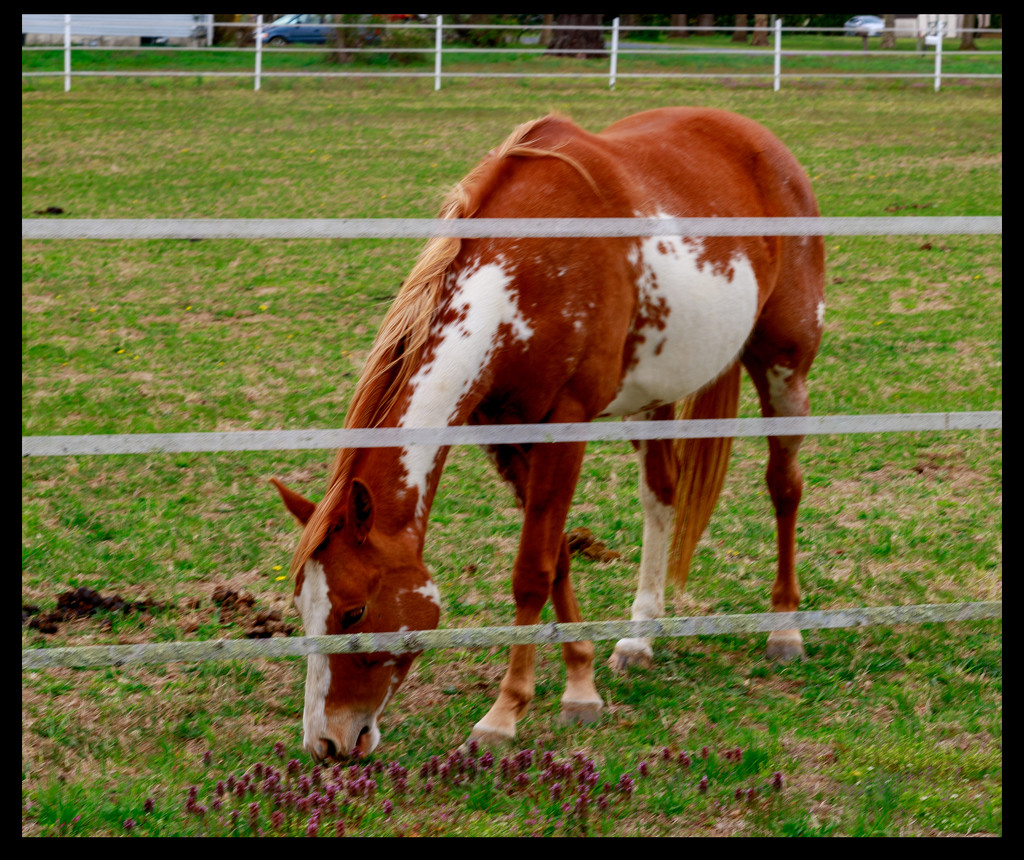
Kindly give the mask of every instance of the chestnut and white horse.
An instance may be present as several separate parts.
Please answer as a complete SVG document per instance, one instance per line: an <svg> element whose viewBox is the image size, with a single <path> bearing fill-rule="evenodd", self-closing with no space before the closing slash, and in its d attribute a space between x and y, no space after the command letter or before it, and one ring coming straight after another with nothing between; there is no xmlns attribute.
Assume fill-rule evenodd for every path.
<svg viewBox="0 0 1024 860"><path fill-rule="evenodd" d="M427 245L382 323L347 416L347 427L431 427L476 424L586 422L601 416L730 418L736 414L741 363L754 381L764 416L809 414L805 381L822 334L824 261L822 237L610 238L432 239ZM451 191L441 213L444 218L817 216L818 208L806 173L778 139L759 124L723 110L672 108L643 111L592 135L561 116L549 116L520 126ZM419 446L340 450L324 498L316 505L275 481L286 505L304 527L293 561L294 600L309 635L433 628L439 623L440 595L422 560L428 519L448 448ZM639 583L631 618L648 619L662 616L667 572L684 583L692 554L715 505L727 468L731 439L638 442L644 527ZM525 515L512 578L516 625L534 625L549 597L561 623L582 620L571 583L565 524L586 444L495 445L490 451L497 468L513 488ZM305 747L315 759L369 753L379 741L378 717L407 674L415 653L310 655L304 707ZM802 437L771 437L766 478L778 521L778 570L771 594L774 611L797 610L799 596L794 567L795 522L803 484L796 456ZM534 692L534 645L513 646L497 700L469 736L484 740L510 739ZM593 677L593 644L579 641L562 645L568 674L561 715L568 720L594 720L603 708ZM611 660L618 670L652 659L649 640L619 640ZM769 636L768 655L785 659L803 654L799 630L786 630Z"/></svg>

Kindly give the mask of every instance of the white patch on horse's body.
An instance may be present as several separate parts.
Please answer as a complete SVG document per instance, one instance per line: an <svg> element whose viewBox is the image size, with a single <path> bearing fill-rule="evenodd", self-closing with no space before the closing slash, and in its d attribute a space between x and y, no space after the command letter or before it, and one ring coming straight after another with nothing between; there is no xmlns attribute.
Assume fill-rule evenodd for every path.
<svg viewBox="0 0 1024 860"><path fill-rule="evenodd" d="M440 608L441 604L440 592L438 587L434 581L430 580L425 585L413 590L413 592L432 602Z"/></svg>
<svg viewBox="0 0 1024 860"><path fill-rule="evenodd" d="M326 736L327 725L325 704L330 685L331 674L328 655L310 653L307 657L307 674L303 720L305 736L304 744L307 749L314 748L322 737ZM310 559L305 563L303 584L293 601L303 620L306 636L327 635L327 619L331 611L326 575L321 563Z"/></svg>
<svg viewBox="0 0 1024 860"><path fill-rule="evenodd" d="M773 407L784 414L788 414L787 407L789 405L788 380L794 373L794 369L783 365L775 365L765 370L769 389L769 398Z"/></svg>
<svg viewBox="0 0 1024 860"><path fill-rule="evenodd" d="M626 415L679 400L715 379L732 364L751 334L758 305L758 285L752 265L744 255L733 256L726 272L698 263L702 243L675 237L651 237L641 240L631 260L641 271L638 282L639 334L632 359L614 399L603 412L607 415Z"/></svg>
<svg viewBox="0 0 1024 860"><path fill-rule="evenodd" d="M452 288L451 308L458 313L454 321L438 337L431 359L417 371L410 381L411 397L407 408L399 423L403 427L446 427L456 413L459 404L486 367L500 340L502 326L507 326L511 337L524 343L534 334L516 303L516 295L511 288L512 276L498 261L460 272ZM429 475L433 472L439 451L437 446L415 445L404 449L401 458L408 486L418 491L417 518L426 514L425 495Z"/></svg>
<svg viewBox="0 0 1024 860"><path fill-rule="evenodd" d="M824 301L819 301L816 310L816 320L819 328L824 328L824 321L826 306Z"/></svg>

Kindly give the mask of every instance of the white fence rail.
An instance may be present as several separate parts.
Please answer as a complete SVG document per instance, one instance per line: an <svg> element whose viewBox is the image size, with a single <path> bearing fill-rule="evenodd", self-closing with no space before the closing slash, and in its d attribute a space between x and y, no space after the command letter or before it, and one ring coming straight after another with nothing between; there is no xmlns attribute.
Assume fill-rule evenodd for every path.
<svg viewBox="0 0 1024 860"><path fill-rule="evenodd" d="M255 24L216 23L217 27L255 28L254 47L218 47L188 48L210 52L241 51L254 53L253 71L72 71L72 53L99 48L72 45L73 17L65 14L63 71L22 71L22 77L64 77L64 89L69 92L73 77L102 76L157 77L253 77L255 90L260 90L264 79L292 77L392 77L433 78L435 91L441 88L443 78L576 78L607 79L612 90L622 78L771 78L775 92L781 88L782 78L880 78L933 79L935 92L940 90L943 77L1001 79L1003 74L943 72L943 39L934 35L920 42L920 51L823 51L783 50L783 33L844 32L842 28L784 28L779 18L771 28L746 27L747 32L769 32L772 37L772 50L706 49L695 50L645 47L623 42L622 37L631 32L669 31L676 29L647 26L624 27L616 17L610 27L555 26L559 30L595 30L605 34L605 48L586 50L587 55L607 55L609 70L601 73L444 71L445 31L500 30L538 31L537 25L508 25L445 23L443 15L437 15L433 23L312 24L292 26L344 29L402 29L431 31L434 37L433 47L343 47L348 54L433 54L434 71L379 71L361 70L322 72L310 71L264 71L262 61L268 49L263 43L263 34L270 24L257 14ZM623 72L619 70L620 57L644 55L692 57L729 56L754 56L773 59L771 73ZM819 57L921 56L928 46L934 54L934 71L917 73L901 72L867 73L783 72L783 57ZM555 50L518 45L500 48L477 48L448 45L449 54L578 54L578 49ZM272 47L274 53L292 51L328 53L339 49L332 47L313 48L305 45L300 48ZM732 31L736 29L689 27L690 32ZM1002 56L1002 51L985 51L974 56ZM23 51L55 50L51 47L23 47ZM141 50L106 45L101 50ZM143 50L183 50L179 48L148 47ZM987 34L1002 34L1002 30L975 30Z"/></svg>
<svg viewBox="0 0 1024 860"><path fill-rule="evenodd" d="M550 644L578 641L603 641L628 637L675 638L694 636L749 634L795 628L803 630L957 622L1002 619L1002 601L951 604L933 604L685 617L667 617L643 621L603 621L477 628L473 627L387 633L363 633L265 639L176 641L129 644L22 649L22 671L61 667L94 668L166 663L307 656L313 654L390 652L404 653L443 648L478 648L523 644Z"/></svg>
<svg viewBox="0 0 1024 860"><path fill-rule="evenodd" d="M683 236L932 235L957 235L1002 234L1002 216L885 216L881 217L660 218L412 219L67 219L32 218L22 220L22 240L61 239L319 239L463 237L482 238Z"/></svg>

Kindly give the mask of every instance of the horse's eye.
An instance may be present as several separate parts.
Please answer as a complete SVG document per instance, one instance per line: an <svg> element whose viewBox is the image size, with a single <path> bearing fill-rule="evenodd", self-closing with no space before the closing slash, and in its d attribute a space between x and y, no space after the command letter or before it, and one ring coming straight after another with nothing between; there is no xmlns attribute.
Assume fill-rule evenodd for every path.
<svg viewBox="0 0 1024 860"><path fill-rule="evenodd" d="M342 629L346 629L358 623L363 617L365 613L365 605L357 608L346 611L343 615L341 621Z"/></svg>

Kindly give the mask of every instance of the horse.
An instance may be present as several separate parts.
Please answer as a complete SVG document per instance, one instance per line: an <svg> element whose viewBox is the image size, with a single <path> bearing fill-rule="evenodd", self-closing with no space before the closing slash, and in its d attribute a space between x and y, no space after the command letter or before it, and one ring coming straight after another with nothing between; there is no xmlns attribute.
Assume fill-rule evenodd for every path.
<svg viewBox="0 0 1024 860"><path fill-rule="evenodd" d="M606 416L658 419L735 417L742 364L754 383L763 416L809 415L806 378L822 337L824 307L823 237L638 237L429 239L387 312L356 386L344 426L370 428L582 422ZM556 113L521 125L450 191L441 210L441 218L818 216L810 180L793 155L762 125L724 110L676 107L644 111L592 134ZM440 621L440 593L422 559L429 514L448 451L444 445L338 450L323 499L315 504L275 479L273 483L303 529L291 564L296 605L308 635L431 629ZM651 619L663 615L667 576L684 586L695 546L710 519L727 471L731 438L637 441L644 526L638 584L630 618ZM560 623L582 620L572 583L565 526L586 443L555 442L487 447L498 473L510 484L524 517L512 577L516 625L534 625L549 598ZM379 716L405 678L417 653L308 655L304 713L304 747L317 761L369 754L380 742ZM803 436L770 436L766 478L777 521L778 560L771 600L775 612L798 609L794 532L803 483L797 455ZM508 742L534 694L535 645L513 645L494 705L473 727L466 742ZM594 644L576 641L562 646L567 675L559 719L583 723L598 719L604 706L594 682ZM646 638L617 641L609 663L618 671L650 663L654 652ZM785 660L804 655L800 631L780 629L768 637L768 657Z"/></svg>

